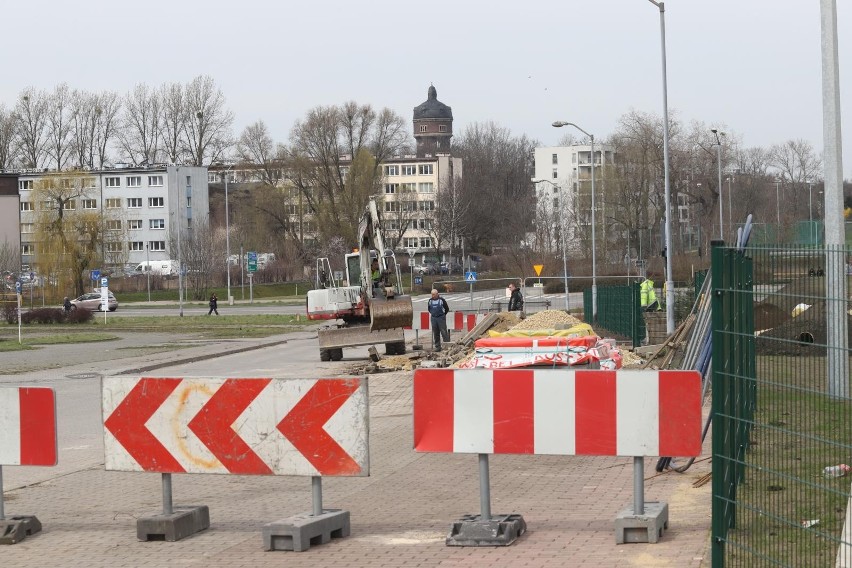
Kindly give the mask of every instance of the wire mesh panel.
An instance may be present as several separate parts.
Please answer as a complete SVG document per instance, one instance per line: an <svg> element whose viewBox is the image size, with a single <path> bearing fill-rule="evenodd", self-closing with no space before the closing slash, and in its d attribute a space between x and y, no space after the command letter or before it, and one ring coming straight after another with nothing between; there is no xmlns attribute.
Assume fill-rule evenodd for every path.
<svg viewBox="0 0 852 568"><path fill-rule="evenodd" d="M852 521L849 517L852 456L852 400L849 396L849 301L848 250L835 249L756 248L743 253L717 246L712 257L713 329L713 502L712 506L713 566L782 566L799 567L852 566Z"/></svg>

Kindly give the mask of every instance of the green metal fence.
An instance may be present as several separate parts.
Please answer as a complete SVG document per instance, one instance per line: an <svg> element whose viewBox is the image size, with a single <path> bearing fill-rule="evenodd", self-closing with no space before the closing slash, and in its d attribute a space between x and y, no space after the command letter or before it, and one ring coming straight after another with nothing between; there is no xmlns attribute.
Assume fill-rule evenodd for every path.
<svg viewBox="0 0 852 568"><path fill-rule="evenodd" d="M597 322L593 322L591 289L585 289L583 297L584 303L584 318L586 322L592 322L593 326L597 325L605 329L631 339L633 347L639 346L646 333L645 323L640 303L640 290L638 282L627 286L614 286L598 287L597 292L598 298Z"/></svg>
<svg viewBox="0 0 852 568"><path fill-rule="evenodd" d="M845 465L852 465L852 400L849 396L849 280L845 268L850 255L847 249L750 248L744 254L728 248L715 247L712 253L712 395L713 429L712 566L776 566L805 567L852 566L851 472L835 478L832 472L845 473Z"/></svg>

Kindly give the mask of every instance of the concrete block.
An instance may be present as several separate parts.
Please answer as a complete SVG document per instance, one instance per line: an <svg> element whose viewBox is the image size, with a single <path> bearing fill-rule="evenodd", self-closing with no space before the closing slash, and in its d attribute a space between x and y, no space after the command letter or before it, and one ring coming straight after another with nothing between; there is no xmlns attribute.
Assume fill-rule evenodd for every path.
<svg viewBox="0 0 852 568"><path fill-rule="evenodd" d="M310 513L304 513L264 525L262 530L263 546L265 551L280 550L305 551L312 545L326 544L333 538L342 538L350 535L350 512L337 509L324 509L321 515L314 515Z"/></svg>
<svg viewBox="0 0 852 568"><path fill-rule="evenodd" d="M668 505L664 502L645 502L644 507L644 514L636 516L632 505L620 512L615 521L616 544L633 543L657 543L662 536L664 531L668 529Z"/></svg>
<svg viewBox="0 0 852 568"><path fill-rule="evenodd" d="M480 515L470 515L464 516L458 521L453 524L451 531L446 540L446 546L507 546L512 544L528 529L522 516L517 514L501 515L493 515L487 520L481 520Z"/></svg>
<svg viewBox="0 0 852 568"><path fill-rule="evenodd" d="M42 531L42 526L39 520L34 516L14 516L0 521L0 545L8 545L15 544L36 533Z"/></svg>
<svg viewBox="0 0 852 568"><path fill-rule="evenodd" d="M174 506L172 515L152 514L148 516L140 517L137 521L137 538L142 541L163 540L171 542L178 541L210 527L209 510L207 506Z"/></svg>

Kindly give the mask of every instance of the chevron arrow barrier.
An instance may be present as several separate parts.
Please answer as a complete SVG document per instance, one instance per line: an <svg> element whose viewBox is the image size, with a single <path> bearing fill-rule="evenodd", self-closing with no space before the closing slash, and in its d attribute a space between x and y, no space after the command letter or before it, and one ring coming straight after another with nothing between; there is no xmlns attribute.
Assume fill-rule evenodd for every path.
<svg viewBox="0 0 852 568"><path fill-rule="evenodd" d="M106 470L170 473L209 473L255 475L351 476L369 476L367 378L292 379L254 378L163 378L107 377L102 384L105 442L105 466Z"/></svg>

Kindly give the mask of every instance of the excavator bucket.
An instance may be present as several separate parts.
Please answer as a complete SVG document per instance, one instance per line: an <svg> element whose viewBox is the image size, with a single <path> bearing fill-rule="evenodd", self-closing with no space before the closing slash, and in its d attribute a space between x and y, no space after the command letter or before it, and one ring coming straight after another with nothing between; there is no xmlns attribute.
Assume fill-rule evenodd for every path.
<svg viewBox="0 0 852 568"><path fill-rule="evenodd" d="M411 327L413 319L413 308L410 295L399 295L389 299L379 297L370 299L370 331L383 330L404 327Z"/></svg>

